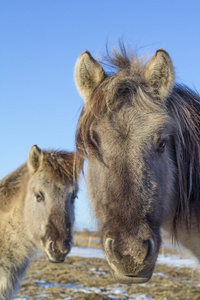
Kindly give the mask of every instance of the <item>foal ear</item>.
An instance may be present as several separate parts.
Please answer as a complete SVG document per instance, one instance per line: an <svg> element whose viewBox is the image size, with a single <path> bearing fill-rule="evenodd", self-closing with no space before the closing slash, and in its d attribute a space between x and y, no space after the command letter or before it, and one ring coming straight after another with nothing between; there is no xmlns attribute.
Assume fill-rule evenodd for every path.
<svg viewBox="0 0 200 300"><path fill-rule="evenodd" d="M88 51L84 51L79 57L75 65L74 76L75 83L78 91L79 91L80 95L83 99L84 100L84 104L88 104L87 103L92 92L97 85L102 81L105 76L105 73L103 69L99 63L95 60L94 59Z"/></svg>
<svg viewBox="0 0 200 300"><path fill-rule="evenodd" d="M172 62L170 57L167 52L162 49L158 49L152 59L149 61L144 70L144 76L147 81L151 87L153 91L153 95L157 98L164 100L172 90L174 83L174 70Z"/></svg>
<svg viewBox="0 0 200 300"><path fill-rule="evenodd" d="M40 166L43 159L43 151L38 147L36 146L38 145L33 145L30 150L28 155L28 159L27 161L28 167L31 172L32 173L33 173L38 170L38 169Z"/></svg>

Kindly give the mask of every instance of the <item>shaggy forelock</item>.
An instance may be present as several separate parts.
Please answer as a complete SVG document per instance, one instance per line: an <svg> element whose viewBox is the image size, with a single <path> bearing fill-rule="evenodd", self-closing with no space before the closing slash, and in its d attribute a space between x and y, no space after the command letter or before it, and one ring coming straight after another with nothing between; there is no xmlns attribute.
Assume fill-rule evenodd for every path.
<svg viewBox="0 0 200 300"><path fill-rule="evenodd" d="M74 157L75 157L74 153L62 151L44 151L43 153L43 157L42 168L53 180L57 180L63 182L69 182L71 183L78 178L78 174L75 165Z"/></svg>

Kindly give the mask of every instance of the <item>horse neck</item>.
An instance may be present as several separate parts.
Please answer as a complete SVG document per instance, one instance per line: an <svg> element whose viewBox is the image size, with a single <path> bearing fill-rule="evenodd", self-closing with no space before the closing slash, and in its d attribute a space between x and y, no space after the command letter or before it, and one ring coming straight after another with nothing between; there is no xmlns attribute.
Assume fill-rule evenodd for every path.
<svg viewBox="0 0 200 300"><path fill-rule="evenodd" d="M28 180L28 171L27 164L25 163L17 169L6 176L0 181L0 202L1 208L0 210L3 212L9 212L12 208L17 206L23 203L26 193L26 188Z"/></svg>
<svg viewBox="0 0 200 300"><path fill-rule="evenodd" d="M25 230L23 214L23 208L26 192L26 188L28 180L28 169L26 163L16 170L9 174L0 181L0 247L1 259L4 263L0 267L0 272L4 285L1 284L1 277L0 280L0 294L5 292L5 299L11 299L11 295L14 290L18 288L18 284L27 267L32 254L35 252L32 244L29 240Z"/></svg>

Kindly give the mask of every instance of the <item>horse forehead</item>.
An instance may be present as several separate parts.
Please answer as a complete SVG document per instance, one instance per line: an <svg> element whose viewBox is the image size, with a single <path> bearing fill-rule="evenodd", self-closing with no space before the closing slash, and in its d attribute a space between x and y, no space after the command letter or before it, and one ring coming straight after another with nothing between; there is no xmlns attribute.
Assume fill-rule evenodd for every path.
<svg viewBox="0 0 200 300"><path fill-rule="evenodd" d="M50 174L46 172L41 170L41 171L35 174L34 180L33 180L36 185L39 185L48 190L52 190L56 191L56 192L65 190L68 187L72 185L68 182L61 181L57 180Z"/></svg>
<svg viewBox="0 0 200 300"><path fill-rule="evenodd" d="M107 139L113 138L117 141L120 137L126 141L131 140L135 140L139 141L139 139L148 138L152 136L158 135L161 131L166 131L169 127L168 121L168 116L161 112L155 112L148 110L147 111L140 109L139 110L132 107L125 107L116 112L114 112L102 119L99 125L100 133L103 139L106 138Z"/></svg>

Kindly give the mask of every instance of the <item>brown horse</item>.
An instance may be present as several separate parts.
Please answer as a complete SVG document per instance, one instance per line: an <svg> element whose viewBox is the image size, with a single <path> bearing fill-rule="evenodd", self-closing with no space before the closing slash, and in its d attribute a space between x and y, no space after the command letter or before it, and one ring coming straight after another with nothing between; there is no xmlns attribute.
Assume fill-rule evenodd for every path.
<svg viewBox="0 0 200 300"><path fill-rule="evenodd" d="M30 149L27 162L0 181L0 300L6 300L11 299L13 294L18 287L21 278L35 250L39 248L43 251L51 262L63 262L70 250L72 245L72 229L74 221L74 203L78 190L77 176L74 169L74 154L67 152L43 151L35 145Z"/></svg>
<svg viewBox="0 0 200 300"><path fill-rule="evenodd" d="M113 55L108 56L109 63L114 67L112 74L106 74L101 65L87 51L80 55L75 66L75 81L79 92L84 101L84 105L78 122L76 138L77 158L81 167L83 158L87 158L87 181L89 194L95 215L98 221L100 235L104 252L113 274L116 280L123 283L141 283L149 280L152 275L161 243L161 227L168 231L179 242L192 251L200 261L200 232L199 228L200 214L200 99L198 95L186 87L174 84L174 70L169 54L160 48L146 64L137 58L135 54L127 54L125 47L121 45L121 52L114 51Z"/></svg>

